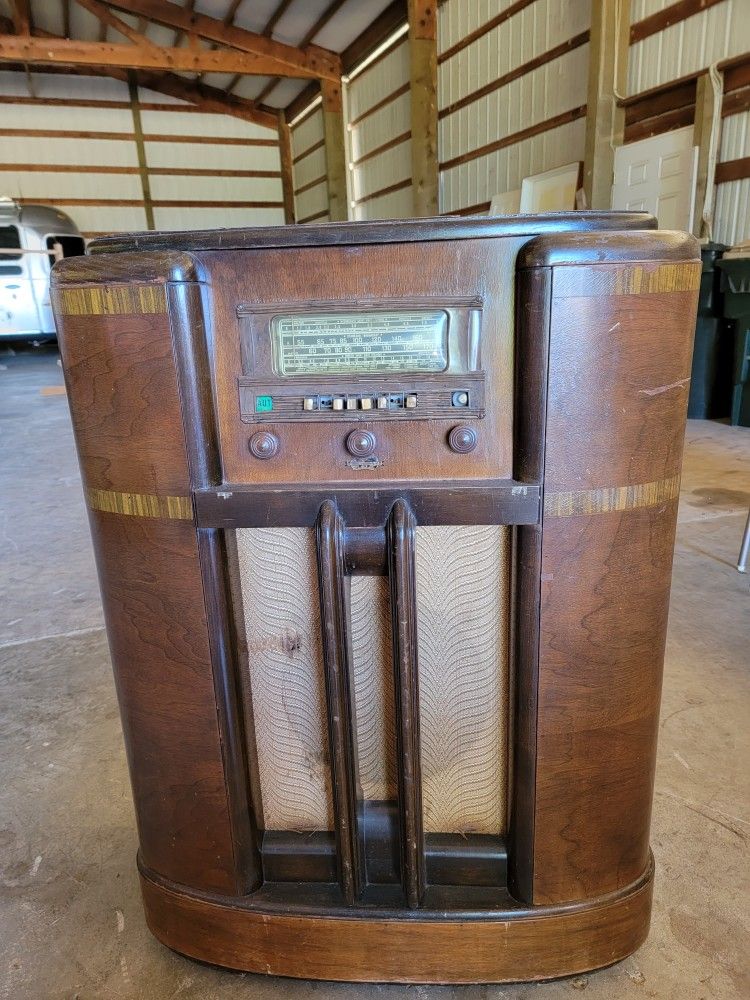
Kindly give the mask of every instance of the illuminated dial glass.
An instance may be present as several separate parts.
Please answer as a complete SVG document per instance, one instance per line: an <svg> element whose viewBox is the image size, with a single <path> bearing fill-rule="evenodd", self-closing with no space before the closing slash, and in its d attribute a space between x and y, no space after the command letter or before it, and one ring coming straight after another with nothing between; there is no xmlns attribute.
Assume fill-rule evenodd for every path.
<svg viewBox="0 0 750 1000"><path fill-rule="evenodd" d="M445 311L413 309L383 312L332 313L281 315L272 318L271 329L275 369L281 376L402 372L440 372L447 368L448 317Z"/></svg>

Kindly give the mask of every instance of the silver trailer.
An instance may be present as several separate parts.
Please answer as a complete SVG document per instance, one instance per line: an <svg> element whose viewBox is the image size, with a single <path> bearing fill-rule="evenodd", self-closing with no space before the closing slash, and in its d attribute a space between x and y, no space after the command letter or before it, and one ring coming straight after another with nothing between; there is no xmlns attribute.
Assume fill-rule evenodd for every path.
<svg viewBox="0 0 750 1000"><path fill-rule="evenodd" d="M57 336L50 304L49 281L51 267L58 258L85 254L85 242L74 222L64 213L52 207L30 204L21 206L10 198L0 197L0 340L49 340Z"/></svg>

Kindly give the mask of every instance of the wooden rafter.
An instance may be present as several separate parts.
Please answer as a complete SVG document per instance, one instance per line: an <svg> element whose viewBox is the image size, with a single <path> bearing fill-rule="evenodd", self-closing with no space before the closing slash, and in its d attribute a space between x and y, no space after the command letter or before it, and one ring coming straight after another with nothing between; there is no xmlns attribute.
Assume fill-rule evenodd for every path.
<svg viewBox="0 0 750 1000"><path fill-rule="evenodd" d="M276 113L256 107L254 102L225 93L217 88L203 85L174 74L140 71L137 75L139 85L154 91L184 100L205 112L226 114L275 130L278 124ZM84 68L62 65L51 65L46 67L46 72L59 74L104 76L128 82L127 69L110 66L88 66ZM0 15L0 32L9 33L13 28L12 22ZM34 28L34 35L44 39L53 39L58 37ZM24 70L23 65L10 63L7 68Z"/></svg>
<svg viewBox="0 0 750 1000"><path fill-rule="evenodd" d="M136 44L119 44L57 39L42 39L30 36L0 36L0 62L13 61L90 66L110 66L139 69L155 69L193 72L240 73L265 76L276 74L307 78L318 78L318 70L314 65L292 67L286 58L281 61L275 56L230 49L218 49L214 51L206 49L153 47Z"/></svg>
<svg viewBox="0 0 750 1000"><path fill-rule="evenodd" d="M337 80L340 75L340 60L337 54L316 46L296 47L288 45L206 15L189 11L166 0L107 0L109 6L130 13L144 16L155 22L243 52L256 58L275 62L284 67L282 71L269 70L261 75L289 76ZM235 72L227 69L215 70L212 65L197 68L221 72ZM238 68L236 72L254 72Z"/></svg>

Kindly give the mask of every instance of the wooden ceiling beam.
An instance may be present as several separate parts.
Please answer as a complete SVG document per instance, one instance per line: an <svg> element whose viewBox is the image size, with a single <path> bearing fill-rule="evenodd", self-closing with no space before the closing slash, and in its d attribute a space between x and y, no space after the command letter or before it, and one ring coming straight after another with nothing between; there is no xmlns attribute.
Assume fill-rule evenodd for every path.
<svg viewBox="0 0 750 1000"><path fill-rule="evenodd" d="M48 39L30 36L1 35L0 40L0 62L17 61L36 63L112 66L125 68L196 72L237 73L266 76L275 75L308 78L318 78L318 71L310 67L292 67L286 59L282 63L274 56L231 49L170 48L148 45L92 42L75 40Z"/></svg>
<svg viewBox="0 0 750 1000"><path fill-rule="evenodd" d="M271 75L338 80L340 76L340 59L337 54L315 46L297 48L233 25L227 25L222 20L188 10L166 0L107 0L109 6L130 13L144 16L162 25L180 30L240 51L252 56L284 67L282 71L270 70L262 75ZM214 69L206 66L207 71L230 72L235 70ZM240 67L235 72L244 72Z"/></svg>
<svg viewBox="0 0 750 1000"><path fill-rule="evenodd" d="M255 103L246 99L227 94L217 88L201 85L177 75L166 73L156 73L140 71L137 75L139 86L186 101L205 112L226 114L275 130L279 127L276 111L256 107ZM44 71L52 74L105 76L127 82L127 69L108 66L47 65ZM0 32L10 32L13 26L9 19L0 16ZM43 39L56 39L54 35L34 29L35 35ZM19 60L19 64L9 63L6 68L23 71L24 67Z"/></svg>

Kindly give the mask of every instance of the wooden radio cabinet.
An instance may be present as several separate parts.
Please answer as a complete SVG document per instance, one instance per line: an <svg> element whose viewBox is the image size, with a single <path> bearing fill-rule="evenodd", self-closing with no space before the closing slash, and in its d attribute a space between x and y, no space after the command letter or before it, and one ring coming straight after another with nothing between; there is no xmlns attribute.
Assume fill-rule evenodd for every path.
<svg viewBox="0 0 750 1000"><path fill-rule="evenodd" d="M543 979L605 966L633 952L648 933L653 880L649 830L668 600L700 259L692 237L655 230L652 217L635 213L580 213L499 219L447 219L106 237L53 270L53 297L127 747L139 833L139 866L147 923L161 942L188 956L237 969L320 979L443 982Z"/></svg>

